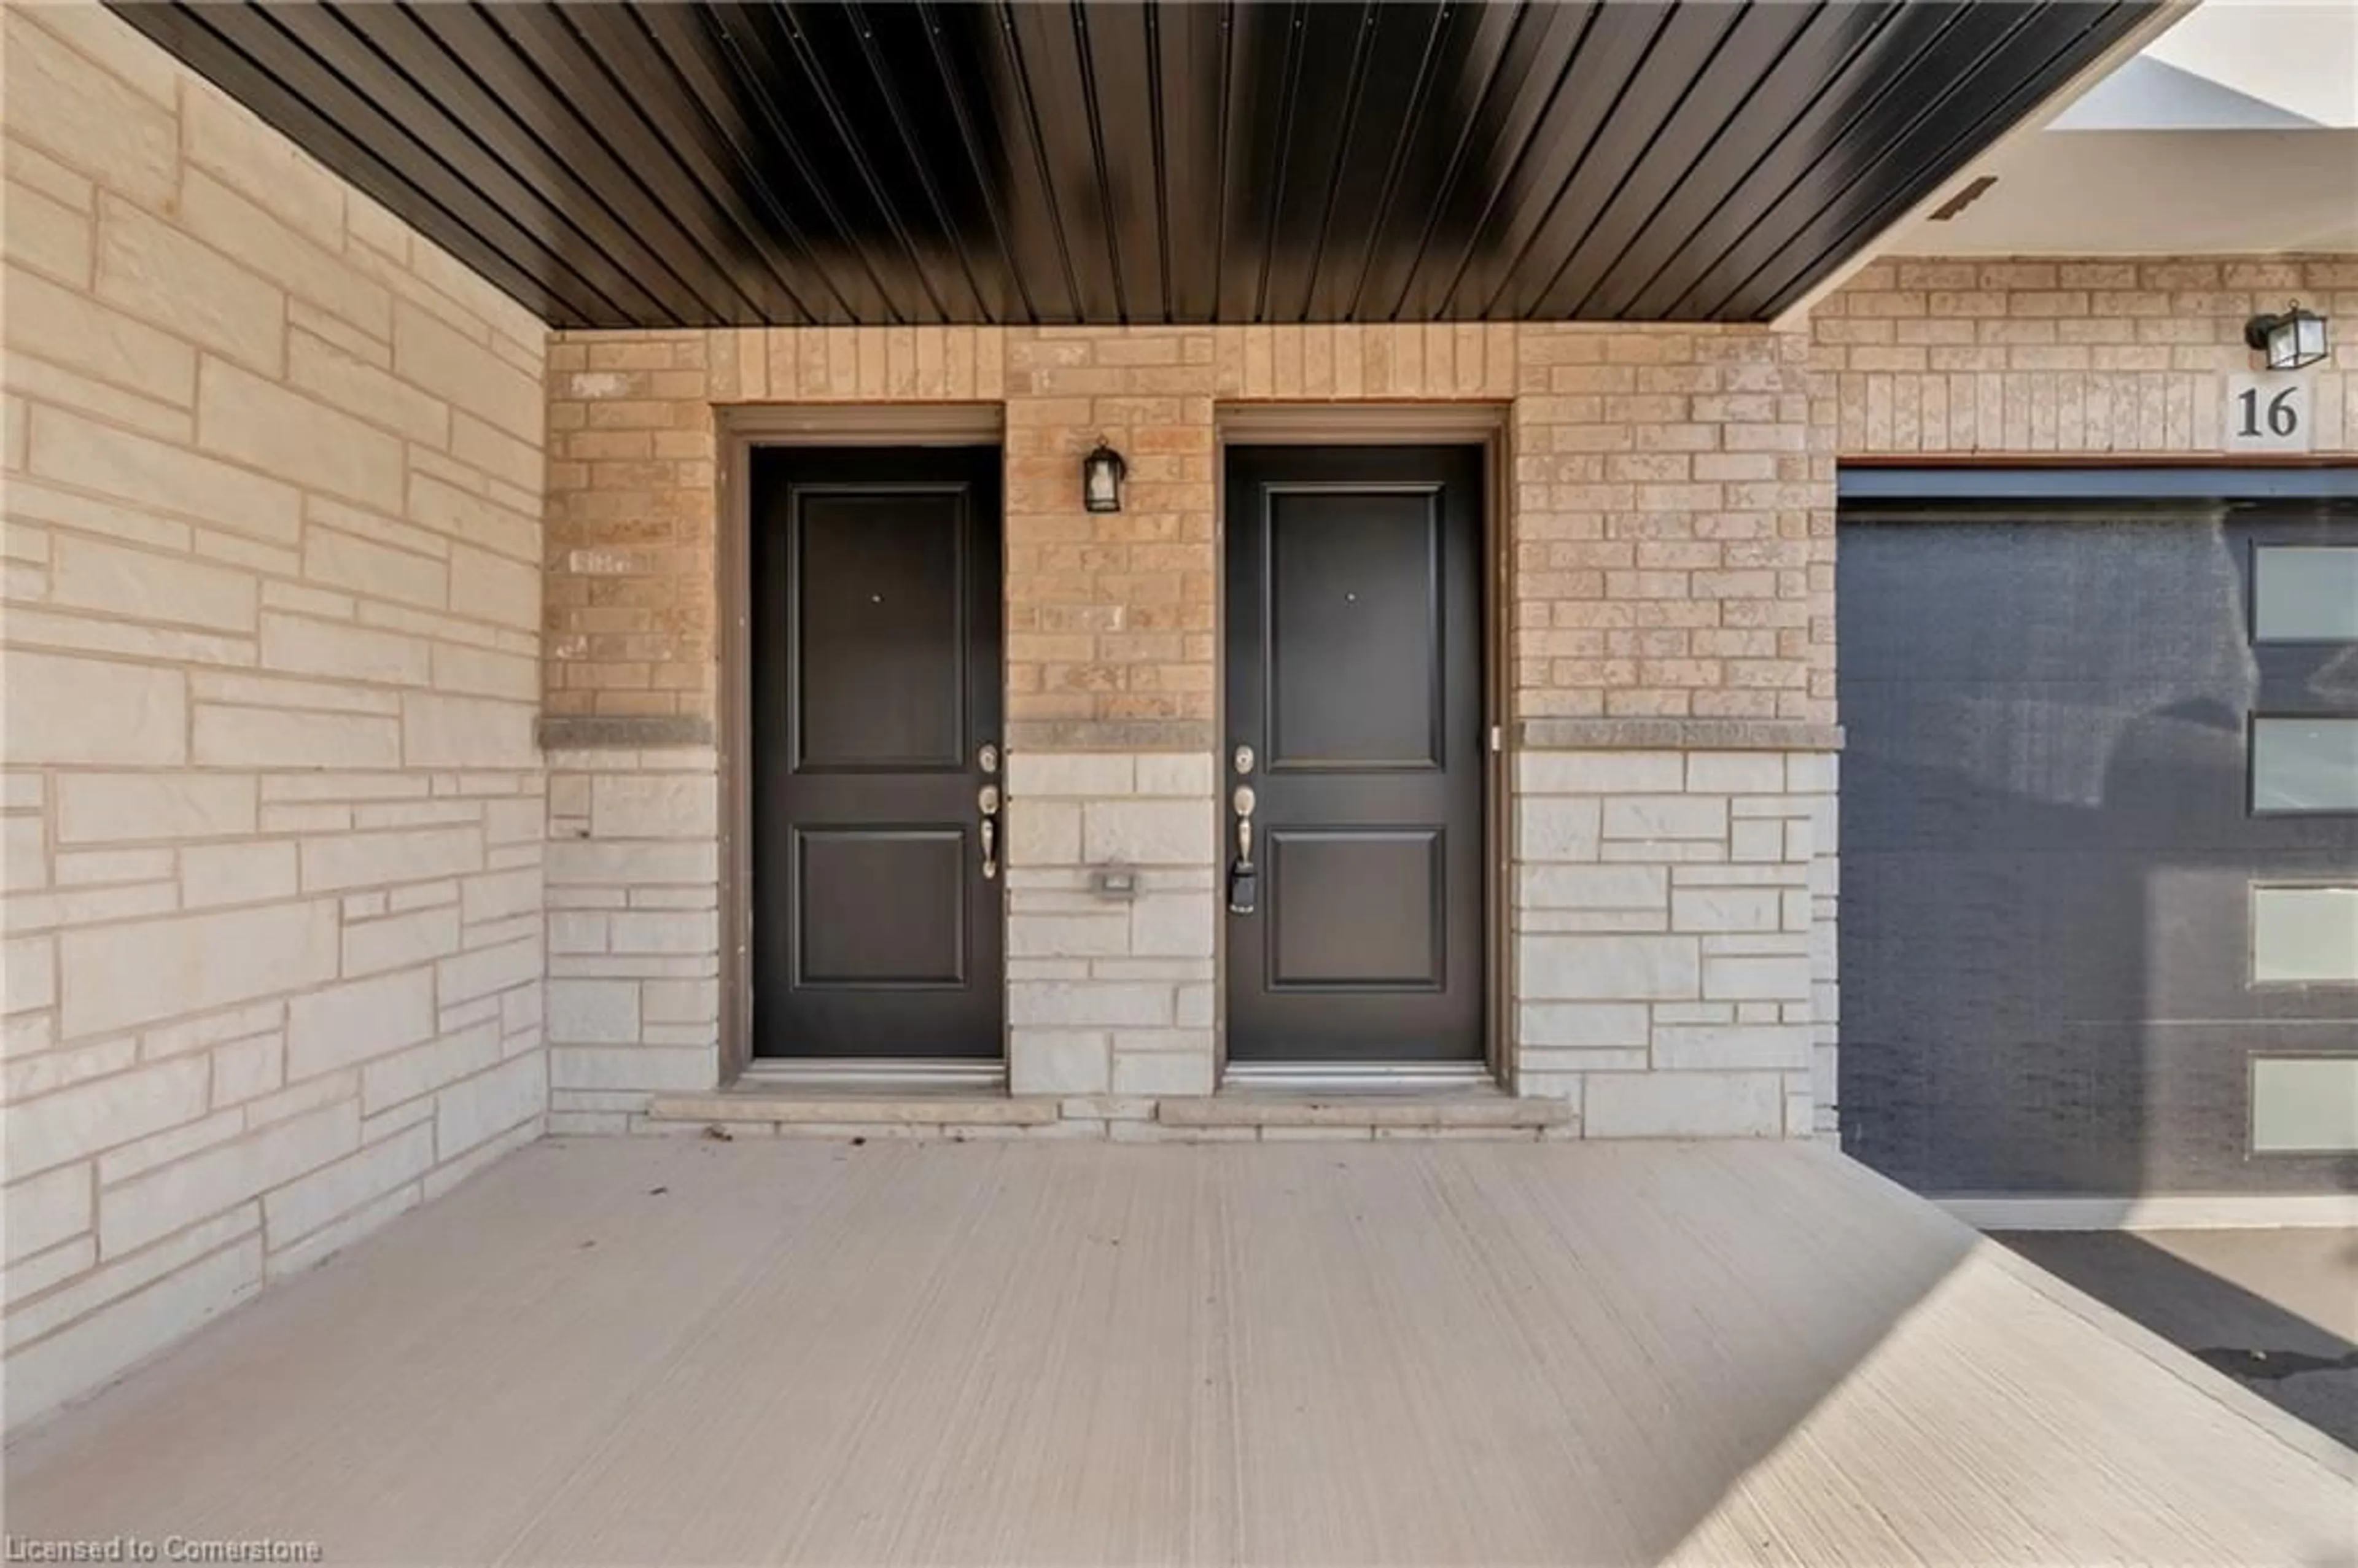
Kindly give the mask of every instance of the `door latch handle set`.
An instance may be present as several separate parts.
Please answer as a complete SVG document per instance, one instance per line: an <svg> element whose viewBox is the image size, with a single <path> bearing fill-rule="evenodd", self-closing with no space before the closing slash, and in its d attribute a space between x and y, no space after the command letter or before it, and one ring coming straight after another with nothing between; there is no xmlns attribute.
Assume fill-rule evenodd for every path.
<svg viewBox="0 0 2358 1568"><path fill-rule="evenodd" d="M981 855L981 874L986 881L995 879L998 870L997 848L998 816L1001 803L1001 793L996 782L987 782L979 787L977 802L979 816L979 834ZM994 781L1001 765L1001 748L994 742L985 742L979 747L976 761L977 766L987 781Z"/></svg>
<svg viewBox="0 0 2358 1568"><path fill-rule="evenodd" d="M1248 785L1238 785L1231 798L1236 816L1236 853L1228 873L1228 911L1234 914L1251 914L1256 911L1258 874L1252 860L1252 815L1256 803L1255 792Z"/></svg>
<svg viewBox="0 0 2358 1568"><path fill-rule="evenodd" d="M982 859L981 873L987 881L995 878L997 871L997 819L1001 806L1001 791L996 784L985 784L977 795L979 816L979 838Z"/></svg>

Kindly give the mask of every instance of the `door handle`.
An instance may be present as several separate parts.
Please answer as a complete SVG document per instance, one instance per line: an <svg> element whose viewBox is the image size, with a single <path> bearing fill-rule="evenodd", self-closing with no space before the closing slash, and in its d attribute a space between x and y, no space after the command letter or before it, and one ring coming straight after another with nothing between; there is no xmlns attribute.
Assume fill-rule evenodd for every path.
<svg viewBox="0 0 2358 1568"><path fill-rule="evenodd" d="M998 868L996 854L997 817L1001 803L1000 790L996 784L987 784L979 791L979 837L982 858L982 875L987 881L995 878Z"/></svg>
<svg viewBox="0 0 2358 1568"><path fill-rule="evenodd" d="M1252 861L1252 815L1256 803L1255 793L1249 786L1239 785L1231 798L1236 817L1236 855L1228 872L1228 909L1234 914L1253 914L1257 903L1257 870Z"/></svg>

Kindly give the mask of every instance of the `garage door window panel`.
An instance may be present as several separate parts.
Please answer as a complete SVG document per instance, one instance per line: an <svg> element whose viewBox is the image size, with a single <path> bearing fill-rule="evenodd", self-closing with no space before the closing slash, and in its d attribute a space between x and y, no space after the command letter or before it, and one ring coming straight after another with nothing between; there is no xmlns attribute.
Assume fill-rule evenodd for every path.
<svg viewBox="0 0 2358 1568"><path fill-rule="evenodd" d="M2310 1057L2256 1056L2252 1063L2251 1099L2252 1107L2251 1148L2255 1154L2331 1154L2358 1152L2358 1055Z"/></svg>
<svg viewBox="0 0 2358 1568"><path fill-rule="evenodd" d="M2253 979L2256 983L2358 985L2358 886L2256 885L2252 890Z"/></svg>
<svg viewBox="0 0 2358 1568"><path fill-rule="evenodd" d="M2324 813L2358 813L2358 717L2261 716L2253 720L2251 734L2251 808L2255 815Z"/></svg>
<svg viewBox="0 0 2358 1568"><path fill-rule="evenodd" d="M2264 544L2255 546L2253 566L2253 636L2257 643L2358 643L2358 546Z"/></svg>

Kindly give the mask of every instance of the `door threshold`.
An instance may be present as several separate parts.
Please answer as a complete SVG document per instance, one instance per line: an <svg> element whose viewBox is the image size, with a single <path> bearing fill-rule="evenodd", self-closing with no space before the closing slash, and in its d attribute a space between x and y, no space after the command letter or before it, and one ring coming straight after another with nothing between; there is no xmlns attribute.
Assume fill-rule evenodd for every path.
<svg viewBox="0 0 2358 1568"><path fill-rule="evenodd" d="M1156 1106L1157 1121L1174 1128L1258 1129L1265 1138L1288 1133L1335 1135L1347 1130L1377 1137L1418 1135L1525 1137L1560 1135L1575 1123L1569 1103L1561 1099L1516 1098L1485 1076L1479 1078L1415 1084L1393 1083L1381 1088L1305 1088L1296 1082L1271 1087L1259 1083L1202 1098L1165 1098Z"/></svg>
<svg viewBox="0 0 2358 1568"><path fill-rule="evenodd" d="M932 1092L1005 1092L1008 1070L1003 1060L840 1058L756 1058L743 1069L729 1088L766 1092L786 1090L845 1092L875 1091L900 1094Z"/></svg>
<svg viewBox="0 0 2358 1568"><path fill-rule="evenodd" d="M1423 1095L1450 1090L1499 1090L1498 1080L1486 1061L1463 1062L1285 1063L1229 1063L1222 1076L1220 1091L1245 1094L1288 1092Z"/></svg>

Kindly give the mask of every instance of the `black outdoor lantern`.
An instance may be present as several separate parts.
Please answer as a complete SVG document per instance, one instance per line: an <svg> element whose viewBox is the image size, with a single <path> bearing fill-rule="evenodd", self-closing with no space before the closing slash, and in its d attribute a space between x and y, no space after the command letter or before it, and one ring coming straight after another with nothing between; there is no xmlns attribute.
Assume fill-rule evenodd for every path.
<svg viewBox="0 0 2358 1568"><path fill-rule="evenodd" d="M2244 328L2244 340L2250 348L2266 353L2267 367L2273 371L2299 370L2326 359L2328 347L2325 319L2295 304L2288 304L2284 314L2255 314Z"/></svg>
<svg viewBox="0 0 2358 1568"><path fill-rule="evenodd" d="M1089 513L1119 513L1121 509L1121 495L1126 466L1125 460L1100 438L1095 449L1083 460L1082 484L1085 507Z"/></svg>

